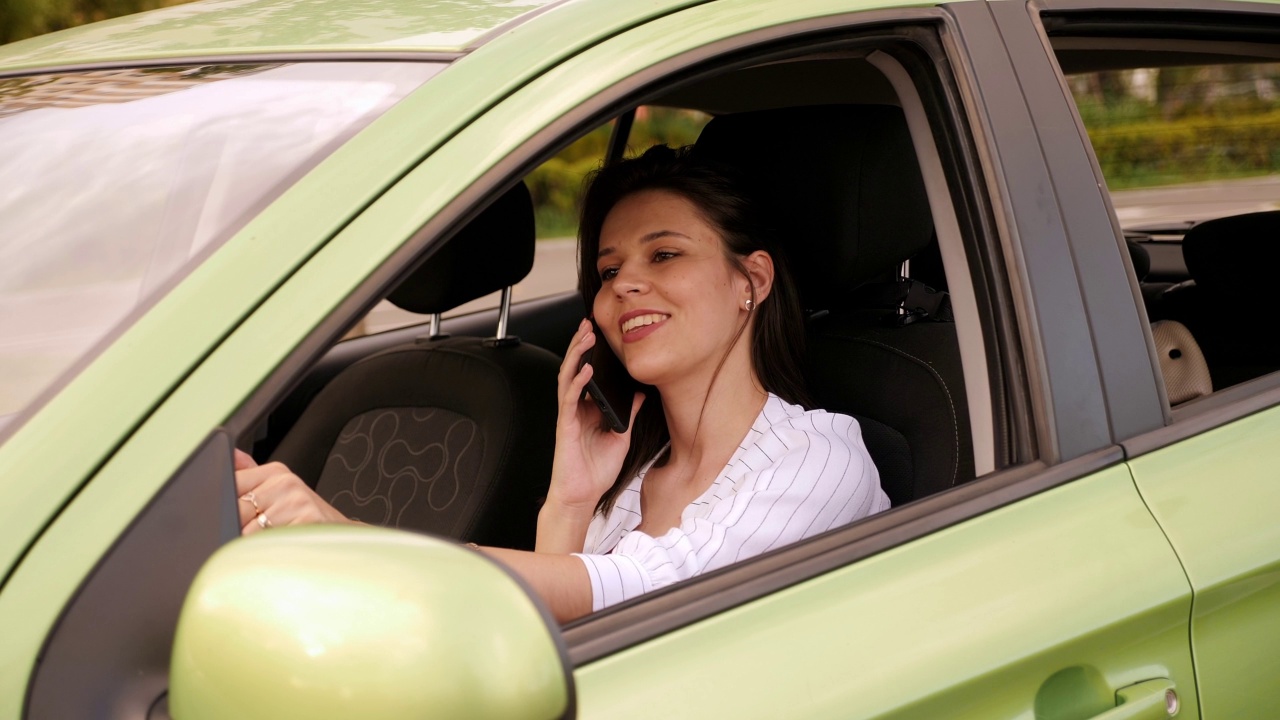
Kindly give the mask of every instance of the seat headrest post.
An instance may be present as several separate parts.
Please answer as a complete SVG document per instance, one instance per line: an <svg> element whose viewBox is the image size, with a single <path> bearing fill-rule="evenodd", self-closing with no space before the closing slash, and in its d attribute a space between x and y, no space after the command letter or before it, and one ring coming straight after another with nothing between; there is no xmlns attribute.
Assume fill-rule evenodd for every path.
<svg viewBox="0 0 1280 720"><path fill-rule="evenodd" d="M512 289L510 285L502 289L500 304L498 323L495 336L495 340L501 341L507 337L507 333Z"/></svg>
<svg viewBox="0 0 1280 720"><path fill-rule="evenodd" d="M429 326L429 336L433 338L440 336L440 329L441 313L434 313L430 315Z"/></svg>

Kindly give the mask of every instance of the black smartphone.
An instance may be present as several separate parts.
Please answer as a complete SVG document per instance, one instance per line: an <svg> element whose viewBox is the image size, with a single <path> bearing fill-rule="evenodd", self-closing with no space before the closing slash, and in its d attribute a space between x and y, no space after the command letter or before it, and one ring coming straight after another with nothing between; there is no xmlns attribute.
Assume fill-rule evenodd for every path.
<svg viewBox="0 0 1280 720"><path fill-rule="evenodd" d="M592 364L593 374L585 389L585 393L595 401L601 410L606 426L615 432L621 433L626 431L629 425L634 393L640 389L640 384L631 377L622 363L613 352L593 319L592 327L596 340L595 345L583 358L582 364Z"/></svg>

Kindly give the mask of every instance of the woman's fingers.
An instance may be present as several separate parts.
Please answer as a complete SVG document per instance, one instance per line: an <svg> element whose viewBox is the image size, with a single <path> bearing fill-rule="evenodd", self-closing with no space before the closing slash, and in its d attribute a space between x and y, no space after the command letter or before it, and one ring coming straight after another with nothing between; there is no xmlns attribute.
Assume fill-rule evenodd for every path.
<svg viewBox="0 0 1280 720"><path fill-rule="evenodd" d="M594 368L588 364L583 367L570 382L561 400L561 409L562 417L567 418L576 417L578 409L584 390L594 373Z"/></svg>
<svg viewBox="0 0 1280 720"><path fill-rule="evenodd" d="M265 515L272 524L282 524L281 500L293 493L303 493L310 492L305 483L281 463L270 463L266 465L254 467L237 473L237 489L239 496L237 501L240 523L245 534L261 529L262 521L258 520L258 516ZM277 510L275 515L270 514L273 508Z"/></svg>
<svg viewBox="0 0 1280 720"><path fill-rule="evenodd" d="M583 319L567 350L558 375L558 386L562 399L570 384L577 375L585 352L594 345L595 339L590 323Z"/></svg>
<svg viewBox="0 0 1280 720"><path fill-rule="evenodd" d="M233 455L234 469L237 471L253 468L258 466L258 464L251 455L237 448L233 448Z"/></svg>

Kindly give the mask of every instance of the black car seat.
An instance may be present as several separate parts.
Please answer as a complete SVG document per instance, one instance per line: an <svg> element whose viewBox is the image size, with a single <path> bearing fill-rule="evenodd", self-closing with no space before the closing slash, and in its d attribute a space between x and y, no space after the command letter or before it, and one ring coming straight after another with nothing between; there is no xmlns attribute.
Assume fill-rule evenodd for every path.
<svg viewBox="0 0 1280 720"><path fill-rule="evenodd" d="M497 338L451 337L435 334L439 313L521 281L532 267L535 245L533 210L528 190L521 183L499 198L446 243L388 297L397 306L416 313L434 314L431 334L410 343L390 348L353 363L322 389L271 457L286 464L344 514L368 523L434 533L456 539L506 547L532 548L538 507L549 483L556 418L556 377L560 361L554 354L502 333L507 320L510 293L504 291Z"/></svg>
<svg viewBox="0 0 1280 720"><path fill-rule="evenodd" d="M1164 293L1161 300L1161 317L1179 321L1191 331L1203 351L1216 389L1227 387L1280 369L1280 342L1273 333L1258 325L1257 316L1274 301L1272 284L1258 280L1259 274L1277 266L1280 261L1280 210L1220 218L1203 222L1191 228L1183 238L1182 248L1187 270L1194 283L1185 283Z"/></svg>
<svg viewBox="0 0 1280 720"><path fill-rule="evenodd" d="M930 207L904 116L899 108L886 105L800 107L725 115L710 120L697 141L696 152L739 168L752 179L759 199L766 203L809 316L810 389L818 406L857 417L887 494L895 506L972 479L974 472L971 435L957 339L945 294L900 277L903 262L926 251L934 240Z"/></svg>

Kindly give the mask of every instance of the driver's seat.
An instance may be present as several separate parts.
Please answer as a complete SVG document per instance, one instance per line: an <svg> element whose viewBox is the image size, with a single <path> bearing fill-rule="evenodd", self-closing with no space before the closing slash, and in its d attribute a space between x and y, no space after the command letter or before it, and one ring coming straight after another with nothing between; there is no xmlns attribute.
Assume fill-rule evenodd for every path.
<svg viewBox="0 0 1280 720"><path fill-rule="evenodd" d="M766 203L810 317L808 331L811 391L819 407L857 417L884 489L895 506L973 479L974 467L967 405L957 337L944 295L903 281L899 272L905 260L922 255L934 244L931 210L902 109L883 105L832 105L777 109L717 116L705 126L694 151L737 168L754 181L757 200ZM895 291L915 287L907 302L920 295L938 304L928 313L918 313L911 324L900 322Z"/></svg>

